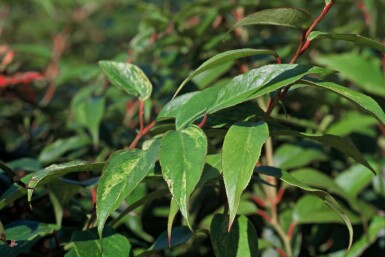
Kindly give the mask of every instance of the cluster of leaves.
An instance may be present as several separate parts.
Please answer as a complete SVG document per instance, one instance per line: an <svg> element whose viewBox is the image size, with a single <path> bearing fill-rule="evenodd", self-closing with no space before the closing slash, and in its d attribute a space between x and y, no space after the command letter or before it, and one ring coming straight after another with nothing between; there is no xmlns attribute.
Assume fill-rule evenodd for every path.
<svg viewBox="0 0 385 257"><path fill-rule="evenodd" d="M11 2L4 6L0 15L8 16L2 27L8 45L0 49L2 55L0 97L1 168L0 225L1 239L0 252L6 256L28 255L71 256L323 256L344 256L348 247L348 256L377 255L385 250L383 242L385 182L383 157L385 153L385 92L385 47L381 42L383 1L313 1L309 3L288 0L293 7L282 7L282 1L181 1L177 7L165 1L160 4L131 1L64 1L37 1L27 6ZM39 19L37 23L22 23L27 12ZM127 25L128 15L132 24L138 24L137 31ZM353 14L361 18L345 23ZM28 37L35 43L19 44Z"/></svg>

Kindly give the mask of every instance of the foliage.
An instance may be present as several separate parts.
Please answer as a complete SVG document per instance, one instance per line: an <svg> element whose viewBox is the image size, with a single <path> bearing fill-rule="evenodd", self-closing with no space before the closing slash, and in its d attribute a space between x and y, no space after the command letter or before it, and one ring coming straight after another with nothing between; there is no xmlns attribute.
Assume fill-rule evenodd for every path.
<svg viewBox="0 0 385 257"><path fill-rule="evenodd" d="M61 1L5 1L0 8L0 103L0 184L0 252L5 256L273 256L378 256L385 252L384 242L385 156L385 52L383 26L384 1L367 0L359 1L204 1Z"/></svg>

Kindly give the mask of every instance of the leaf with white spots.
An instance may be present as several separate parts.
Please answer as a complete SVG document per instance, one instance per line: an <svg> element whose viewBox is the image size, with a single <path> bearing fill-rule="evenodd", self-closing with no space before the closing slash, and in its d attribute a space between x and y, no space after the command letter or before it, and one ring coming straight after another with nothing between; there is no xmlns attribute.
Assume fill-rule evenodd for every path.
<svg viewBox="0 0 385 257"><path fill-rule="evenodd" d="M122 89L131 95L137 96L140 100L144 101L150 97L152 90L152 85L150 81L143 71L137 66L132 64L128 63L109 61L100 61L99 64L102 70L106 75L111 83L115 86Z"/></svg>
<svg viewBox="0 0 385 257"><path fill-rule="evenodd" d="M159 140L156 140L145 150L136 149L119 151L112 154L106 164L99 182L97 193L96 209L98 221L98 230L100 237L101 235L106 221L108 217L114 210L118 208L122 201L128 197L129 195L145 177L154 164L158 157L159 149Z"/></svg>
<svg viewBox="0 0 385 257"><path fill-rule="evenodd" d="M202 173L207 151L207 139L202 130L195 126L189 126L188 128L178 131L170 131L163 136L160 153L160 162L162 169L163 176L167 184L174 199L177 203L183 216L190 227L188 211L188 203L190 196L198 183Z"/></svg>

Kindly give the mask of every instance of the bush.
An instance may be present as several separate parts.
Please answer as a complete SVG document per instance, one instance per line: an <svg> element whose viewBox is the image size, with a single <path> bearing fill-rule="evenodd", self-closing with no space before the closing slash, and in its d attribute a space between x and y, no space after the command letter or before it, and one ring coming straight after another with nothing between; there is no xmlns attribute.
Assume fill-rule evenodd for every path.
<svg viewBox="0 0 385 257"><path fill-rule="evenodd" d="M199 1L164 1L160 3L129 1L62 1L7 2L0 13L6 18L0 28L6 41L1 44L0 109L1 196L0 210L1 253L5 256L237 256L377 256L384 252L384 212L385 182L383 170L385 124L384 101L385 47L381 40L385 2L368 0L355 3L329 0L309 3L294 1Z"/></svg>

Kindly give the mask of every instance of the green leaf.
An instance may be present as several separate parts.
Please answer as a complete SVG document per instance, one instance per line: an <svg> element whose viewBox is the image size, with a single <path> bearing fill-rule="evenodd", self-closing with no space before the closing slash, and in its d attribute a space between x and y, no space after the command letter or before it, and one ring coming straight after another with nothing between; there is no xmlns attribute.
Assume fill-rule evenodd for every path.
<svg viewBox="0 0 385 257"><path fill-rule="evenodd" d="M244 216L238 216L235 220L231 230L228 233L227 229L229 221L229 217L226 215L216 214L213 219L210 228L210 235L215 255L215 256L220 257L255 257L259 256L258 239L256 230L251 222Z"/></svg>
<svg viewBox="0 0 385 257"><path fill-rule="evenodd" d="M58 179L57 179L49 181L51 182L47 184L48 190L48 192L50 200L54 210L55 216L56 224L61 225L62 220L63 216L63 211L65 206L82 188L82 187L78 185L74 185L66 183Z"/></svg>
<svg viewBox="0 0 385 257"><path fill-rule="evenodd" d="M16 200L22 197L27 194L27 190L19 185L15 184L12 184L5 192L1 194L0 203L0 210L10 205L11 204ZM30 180L31 179L33 174L29 174L20 179L21 183L22 182L26 185Z"/></svg>
<svg viewBox="0 0 385 257"><path fill-rule="evenodd" d="M206 158L206 163L203 171L202 176L197 186L198 187L204 186L206 182L219 178L219 177L222 173L222 159L221 152L217 154L207 155Z"/></svg>
<svg viewBox="0 0 385 257"><path fill-rule="evenodd" d="M312 134L304 133L296 131L288 130L278 130L276 131L271 131L272 135L277 136L277 135L288 136L301 137L316 141L322 144L327 146L332 147L344 153L369 169L374 173L376 173L375 171L363 156L356 146L346 139L338 136L326 134Z"/></svg>
<svg viewBox="0 0 385 257"><path fill-rule="evenodd" d="M207 140L205 135L202 130L195 126L191 126L187 128L179 131L171 131L165 134L162 139L160 154L160 162L163 176L172 194L180 209L183 216L186 220L187 224L191 227L189 221L188 204L190 196L198 183L202 173L206 155L207 153Z"/></svg>
<svg viewBox="0 0 385 257"><path fill-rule="evenodd" d="M169 245L171 247L172 230L172 226L175 218L179 210L179 207L176 201L172 198L170 203L170 207L169 212L167 226L167 233Z"/></svg>
<svg viewBox="0 0 385 257"><path fill-rule="evenodd" d="M359 133L367 128L375 125L378 123L376 119L370 115L368 115L351 111L353 112L346 112L342 114L338 121L333 123L327 128L326 133L329 134L337 135L342 136L346 136L352 133L357 132ZM358 119L360 122L360 126L355 126L355 125Z"/></svg>
<svg viewBox="0 0 385 257"><path fill-rule="evenodd" d="M137 96L140 100L144 101L150 97L152 90L152 85L150 81L144 73L138 66L128 63L109 61L99 61L99 64L102 70L107 76L110 82L115 86L122 89L127 93L131 95Z"/></svg>
<svg viewBox="0 0 385 257"><path fill-rule="evenodd" d="M355 53L344 53L346 54L324 55L320 55L316 57L316 62L321 65L325 66L331 69L336 70L339 72L338 74L341 78L353 81L357 87L369 93L384 97L385 95L385 91L382 86L385 84L384 75L382 71L381 65L381 61L377 56L368 57Z"/></svg>
<svg viewBox="0 0 385 257"><path fill-rule="evenodd" d="M98 186L97 195L96 210L98 221L98 230L100 237L101 235L106 221L108 217L114 210L118 208L122 201L129 196L129 195L145 177L153 166L158 158L159 148L159 140L155 140L146 151L137 149L117 151L111 155L104 168Z"/></svg>
<svg viewBox="0 0 385 257"><path fill-rule="evenodd" d="M341 207L335 199L328 193L324 191L317 189L312 188L303 183L292 176L287 172L283 170L277 168L265 166L260 166L255 169L256 172L269 176L272 176L278 178L284 182L290 185L298 187L318 197L323 200L323 202L337 213L346 225L349 232L349 240L348 251L352 245L353 237L353 230L351 222L349 218Z"/></svg>
<svg viewBox="0 0 385 257"><path fill-rule="evenodd" d="M338 216L336 212L325 205L325 201L314 195L306 195L297 200L293 210L293 220L298 224L322 224L333 223L344 224L343 220ZM362 224L362 220L356 215L349 210L345 208L341 208L346 216L352 224Z"/></svg>
<svg viewBox="0 0 385 257"><path fill-rule="evenodd" d="M177 115L179 111L181 106L195 95L199 93L199 92L195 91L197 92L192 92L181 95L172 100L162 107L157 117L157 120L164 118L175 118Z"/></svg>
<svg viewBox="0 0 385 257"><path fill-rule="evenodd" d="M355 242L350 250L347 254L346 257L356 257L363 256L364 251L372 245L381 235L381 231L384 231L385 227L385 218L380 216L376 216L372 221L366 234L361 237L360 239Z"/></svg>
<svg viewBox="0 0 385 257"><path fill-rule="evenodd" d="M40 153L39 157L38 158L40 162L47 163L51 162L56 160L63 155L68 152L74 150L90 145L91 142L88 136L75 136L69 138L63 139L59 139L50 144L46 145ZM96 135L98 136L98 132Z"/></svg>
<svg viewBox="0 0 385 257"><path fill-rule="evenodd" d="M290 8L277 8L273 9L268 9L257 12L250 15L244 18L235 24L232 29L242 26L253 25L270 25L290 27L297 28L301 30L305 30L309 28L313 21L312 16L306 11L302 9Z"/></svg>
<svg viewBox="0 0 385 257"><path fill-rule="evenodd" d="M39 222L27 220L23 220L21 221L17 221L10 224L6 225L6 230L7 240L15 240L17 245L14 247L10 247L6 244L0 242L0 251L2 257L10 257L19 256L28 251L32 246L36 244L38 240L45 236L53 233L54 231L59 229L59 227L55 225L39 223Z"/></svg>
<svg viewBox="0 0 385 257"><path fill-rule="evenodd" d="M370 185L374 177L372 173L366 168L362 166L358 165L355 165L346 170L341 173L335 178L335 182L342 188L350 195L353 197L357 197L359 193L361 193L366 187Z"/></svg>
<svg viewBox="0 0 385 257"><path fill-rule="evenodd" d="M189 125L193 121L198 118L203 116L208 110L209 106L213 105L216 100L218 93L222 87L220 86L213 86L215 87L210 87L204 90L199 93L194 95L189 99L180 108L178 113L176 117L176 129L179 130Z"/></svg>
<svg viewBox="0 0 385 257"><path fill-rule="evenodd" d="M272 64L253 69L246 73L235 77L231 81L223 87L215 87L206 89L195 95L183 105L176 119L177 128L181 128L188 125L195 120L207 114L213 113L218 111L238 104L269 93L299 80L303 77L310 74L327 74L331 71L320 67L315 67L306 65L290 64Z"/></svg>
<svg viewBox="0 0 385 257"><path fill-rule="evenodd" d="M230 62L225 62L214 67L208 70L203 71L197 75L193 78L192 79L193 82L196 87L201 90L208 87L209 86L215 85L215 80L218 83L222 82L219 79L229 72L234 65L234 61L228 61Z"/></svg>
<svg viewBox="0 0 385 257"><path fill-rule="evenodd" d="M310 74L329 74L330 70L319 67L305 65L291 64L272 64L270 65L266 65L243 74L236 77L218 92L218 96L214 105L209 108L208 113L212 113L222 109L227 108L248 100L258 97L276 90L280 88L293 83Z"/></svg>
<svg viewBox="0 0 385 257"><path fill-rule="evenodd" d="M231 61L250 56L259 55L273 55L274 57L278 57L277 53L271 50L263 49L254 49L246 48L244 49L230 50L216 55L212 57L206 61L201 65L190 75L184 80L178 88L174 95L174 98L178 94L183 87L194 77L199 74L205 71L227 62Z"/></svg>
<svg viewBox="0 0 385 257"><path fill-rule="evenodd" d="M88 129L92 137L93 142L95 146L99 146L99 127L104 114L105 108L105 98L101 97L95 97L89 96L87 97L79 98L73 105L72 109L77 120L81 124Z"/></svg>
<svg viewBox="0 0 385 257"><path fill-rule="evenodd" d="M360 35L354 34L347 34L331 33L316 31L314 31L309 34L308 39L309 40L322 39L326 38L328 39L341 40L351 42L357 44L359 44L373 48L381 52L385 53L385 45L380 42L374 40Z"/></svg>
<svg viewBox="0 0 385 257"><path fill-rule="evenodd" d="M368 96L351 89L341 86L332 82L328 82L317 80L300 80L309 85L326 89L336 93L342 96L352 102L356 104L365 112L370 114L382 123L385 124L385 114L381 107L378 104L378 103Z"/></svg>
<svg viewBox="0 0 385 257"><path fill-rule="evenodd" d="M70 173L75 172L79 172L92 171L99 172L104 168L104 163L89 163L82 161L74 161L65 163L52 165L44 169L34 173L31 179L29 180L28 185L29 189L28 190L28 200L30 203L35 188L43 185L49 182L58 177Z"/></svg>
<svg viewBox="0 0 385 257"><path fill-rule="evenodd" d="M229 206L230 220L228 227L230 228L235 218L239 204L241 195L246 188L250 181L253 173L254 168L260 156L261 150L262 147L269 136L269 130L267 125L264 121L257 123L239 123L231 126L226 135L224 140L222 152L222 159L223 177Z"/></svg>
<svg viewBox="0 0 385 257"><path fill-rule="evenodd" d="M358 199L356 199L356 195L352 195L349 191L346 191L342 188L331 178L325 174L319 171L309 168L302 169L290 172L291 175L307 185L321 189L323 189L330 193L332 193L341 197L346 200L350 207L364 219L367 220L371 218L376 212L376 209L370 205L365 203ZM360 177L361 173L357 177L345 178L345 180L349 180L351 184L359 184ZM369 174L372 179L373 174L368 170L362 166L358 166L368 171L363 174Z"/></svg>
<svg viewBox="0 0 385 257"><path fill-rule="evenodd" d="M8 166L4 163L1 160L0 162L0 168L12 181L13 182L19 181L20 179L16 173L14 172L12 168Z"/></svg>
<svg viewBox="0 0 385 257"><path fill-rule="evenodd" d="M89 230L83 231L76 231L72 233L71 240L74 246L75 253L77 257L126 257L133 256L131 252L131 246L129 240L124 236L107 227L103 233L103 239L102 244L98 236L96 229ZM103 254L102 251L102 245L103 243Z"/></svg>
<svg viewBox="0 0 385 257"><path fill-rule="evenodd" d="M159 235L159 236L155 241L153 245L147 250L152 251L158 251L160 250L169 248L170 246L173 247L180 245L186 242L191 238L193 234L189 229L189 228L182 226L178 226L180 227L176 227L172 228L171 235L172 235L171 239L171 243L169 244L167 233L167 231L165 231Z"/></svg>
<svg viewBox="0 0 385 257"><path fill-rule="evenodd" d="M313 162L314 161L325 161L328 157L321 151L319 149L307 147L303 147L299 145L287 144L283 144L275 151L274 156L274 164L275 166L286 170L304 166ZM299 155L302 158L298 158Z"/></svg>

